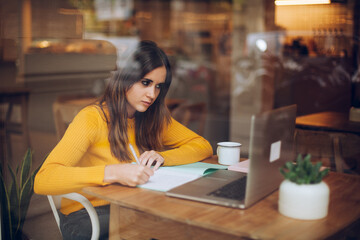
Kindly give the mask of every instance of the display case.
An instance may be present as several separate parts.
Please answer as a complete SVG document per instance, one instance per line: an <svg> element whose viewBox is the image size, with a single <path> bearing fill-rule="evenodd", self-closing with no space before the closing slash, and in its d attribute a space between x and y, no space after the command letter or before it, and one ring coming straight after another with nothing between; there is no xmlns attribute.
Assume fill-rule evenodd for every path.
<svg viewBox="0 0 360 240"><path fill-rule="evenodd" d="M58 79L64 79L90 76L107 76L112 70L116 69L116 57L117 59L116 49L112 44L106 41L98 40L93 40L77 39L73 40L47 39L39 39L31 42L31 45L22 53L23 57L19 67L19 77L28 82L35 81Z"/></svg>

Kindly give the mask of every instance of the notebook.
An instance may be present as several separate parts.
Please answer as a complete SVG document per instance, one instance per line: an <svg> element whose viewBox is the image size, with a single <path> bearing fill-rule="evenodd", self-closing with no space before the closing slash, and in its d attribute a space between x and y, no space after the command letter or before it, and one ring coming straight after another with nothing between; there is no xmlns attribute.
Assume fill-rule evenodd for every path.
<svg viewBox="0 0 360 240"><path fill-rule="evenodd" d="M150 177L149 181L144 184L138 185L137 187L164 192L183 184L198 178L207 174L209 174L219 169L227 169L227 166L220 165L201 162L194 163L175 166L167 167L161 167L155 171L154 175Z"/></svg>
<svg viewBox="0 0 360 240"><path fill-rule="evenodd" d="M296 111L296 105L291 105L252 116L251 120L250 135L249 158L249 168L248 173L243 173L236 171L232 171L221 169L197 179L172 189L166 192L167 196L175 197L243 209L251 206L277 189L283 179L279 169L285 162L294 160L293 143L295 127ZM223 196L222 189L228 189L227 193Z"/></svg>

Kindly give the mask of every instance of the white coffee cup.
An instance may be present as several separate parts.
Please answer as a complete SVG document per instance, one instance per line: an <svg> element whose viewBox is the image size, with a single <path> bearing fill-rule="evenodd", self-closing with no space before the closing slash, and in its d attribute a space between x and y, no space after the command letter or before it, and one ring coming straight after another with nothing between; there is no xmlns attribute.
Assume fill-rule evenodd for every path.
<svg viewBox="0 0 360 240"><path fill-rule="evenodd" d="M232 165L238 163L240 160L240 150L241 144L237 142L219 142L217 148L217 152L218 160L219 164L226 165Z"/></svg>

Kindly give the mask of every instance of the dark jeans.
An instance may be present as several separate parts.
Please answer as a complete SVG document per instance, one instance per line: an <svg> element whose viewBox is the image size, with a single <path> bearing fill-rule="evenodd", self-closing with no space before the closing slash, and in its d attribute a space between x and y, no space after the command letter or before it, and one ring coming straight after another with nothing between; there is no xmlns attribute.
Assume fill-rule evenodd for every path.
<svg viewBox="0 0 360 240"><path fill-rule="evenodd" d="M72 213L68 215L65 215L59 212L60 221L60 225L62 236L64 240L86 240L91 239L92 231L91 220L85 208L80 210ZM95 209L98 215L100 226L100 239L108 239L109 231L109 224L110 206L108 205L103 206L95 207Z"/></svg>

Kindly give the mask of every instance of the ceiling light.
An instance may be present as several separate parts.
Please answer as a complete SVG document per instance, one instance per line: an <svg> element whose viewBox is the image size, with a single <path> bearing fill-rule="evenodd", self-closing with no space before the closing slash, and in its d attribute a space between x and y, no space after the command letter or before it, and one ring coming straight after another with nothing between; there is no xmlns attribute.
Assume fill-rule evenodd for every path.
<svg viewBox="0 0 360 240"><path fill-rule="evenodd" d="M321 4L329 4L332 2L329 0L275 0L275 5L277 6L294 5L304 5Z"/></svg>
<svg viewBox="0 0 360 240"><path fill-rule="evenodd" d="M265 40L261 39L257 39L256 41L256 45L259 50L263 52L265 52L267 48L267 44Z"/></svg>

